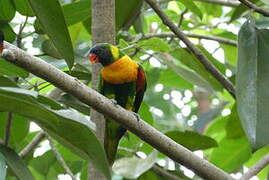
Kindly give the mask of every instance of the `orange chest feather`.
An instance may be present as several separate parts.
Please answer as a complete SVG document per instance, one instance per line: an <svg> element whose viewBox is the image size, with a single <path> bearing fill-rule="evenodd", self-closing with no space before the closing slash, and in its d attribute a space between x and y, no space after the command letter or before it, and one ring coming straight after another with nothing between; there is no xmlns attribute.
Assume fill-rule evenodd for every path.
<svg viewBox="0 0 269 180"><path fill-rule="evenodd" d="M135 61L131 60L128 56L123 56L122 58L107 66L103 68L102 67L101 73L104 80L112 84L120 84L124 83L133 82L137 80L138 65Z"/></svg>

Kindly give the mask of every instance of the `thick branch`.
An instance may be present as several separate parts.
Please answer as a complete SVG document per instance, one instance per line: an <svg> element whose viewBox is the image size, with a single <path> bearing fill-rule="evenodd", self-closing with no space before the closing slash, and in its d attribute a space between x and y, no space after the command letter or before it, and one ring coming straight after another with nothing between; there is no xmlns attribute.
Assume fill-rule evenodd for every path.
<svg viewBox="0 0 269 180"><path fill-rule="evenodd" d="M249 179L257 174L269 164L269 152L267 155L263 157L260 161L251 168L249 169L247 173L246 173L239 179L242 180L249 180Z"/></svg>
<svg viewBox="0 0 269 180"><path fill-rule="evenodd" d="M151 0L145 0L152 8L158 15L162 20L165 25L169 27L170 30L176 34L178 38L182 40L189 49L197 58L209 73L211 73L223 86L235 99L235 90L233 85L227 78L223 76L219 70L212 64L202 52L193 45L191 41L187 38L185 34L179 30L173 22L169 20L168 16Z"/></svg>
<svg viewBox="0 0 269 180"><path fill-rule="evenodd" d="M6 42L5 41L4 46L3 58L12 63L23 68L28 71L50 82L59 88L82 101L106 116L110 117L114 120L119 123L149 144L175 161L189 168L202 177L206 179L230 180L233 179L230 175L205 160L200 158L190 151L172 140L158 131L143 120L137 121L137 118L130 112L115 104L110 100L100 94L82 83L75 78L68 75L58 69L38 58L32 56L12 45Z"/></svg>
<svg viewBox="0 0 269 180"><path fill-rule="evenodd" d="M201 39L204 39L216 41L220 43L223 43L234 46L237 46L237 42L233 40L228 39L220 37L205 35L204 35L189 33L184 34L189 37ZM154 37L165 38L169 37L174 38L178 37L178 36L171 32L164 32L162 33L155 34L153 33L147 34L141 39L149 39Z"/></svg>
<svg viewBox="0 0 269 180"><path fill-rule="evenodd" d="M32 151L44 138L45 136L45 134L42 130L41 132L37 134L29 144L18 154L23 158L24 157Z"/></svg>
<svg viewBox="0 0 269 180"><path fill-rule="evenodd" d="M252 3L247 0L239 0L240 2L249 8L252 9L257 12L265 16L269 16L269 11L263 8L259 7Z"/></svg>

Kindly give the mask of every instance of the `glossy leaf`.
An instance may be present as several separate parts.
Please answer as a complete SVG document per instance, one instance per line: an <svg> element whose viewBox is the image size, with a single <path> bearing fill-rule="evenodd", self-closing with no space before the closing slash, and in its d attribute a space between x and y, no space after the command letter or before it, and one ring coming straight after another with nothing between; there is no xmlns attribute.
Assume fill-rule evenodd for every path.
<svg viewBox="0 0 269 180"><path fill-rule="evenodd" d="M7 22L12 20L12 19L15 15L15 9L11 1L9 0L1 0L0 3L0 21L7 21Z"/></svg>
<svg viewBox="0 0 269 180"><path fill-rule="evenodd" d="M2 154L1 152L0 155L0 180L6 180L7 168L7 167L6 163L5 158Z"/></svg>
<svg viewBox="0 0 269 180"><path fill-rule="evenodd" d="M153 51L162 53L170 51L170 47L169 46L166 42L159 38L151 38L151 39L140 41L138 43L139 46L144 49L149 50L153 50Z"/></svg>
<svg viewBox="0 0 269 180"><path fill-rule="evenodd" d="M196 57L188 52L188 50L181 48L182 49L177 49L171 53L175 58L187 66L192 69L198 74L206 80L212 86L214 90L221 91L222 91L223 88L219 82L208 72L206 70L202 64L198 61Z"/></svg>
<svg viewBox="0 0 269 180"><path fill-rule="evenodd" d="M232 109L232 111L229 117L228 118L227 125L226 123L226 128L227 138L239 138L243 136L245 136L245 134L241 125L240 120L238 114L236 105L234 105Z"/></svg>
<svg viewBox="0 0 269 180"><path fill-rule="evenodd" d="M244 137L240 137L242 138L233 139L229 139L225 138L221 140L218 147L214 149L210 157L209 156L209 161L214 164L218 167L229 173L230 173L239 168L250 158L251 154L251 149L247 139Z"/></svg>
<svg viewBox="0 0 269 180"><path fill-rule="evenodd" d="M0 144L0 152L4 155L6 162L13 172L18 178L18 179L23 180L34 180L34 178L33 176L25 164L15 151L14 151L11 149Z"/></svg>
<svg viewBox="0 0 269 180"><path fill-rule="evenodd" d="M32 8L40 22L43 30L46 32L54 44L58 51L66 61L70 69L72 68L74 61L73 47L72 46L71 39L68 32L67 26L65 22L64 16L59 1L54 1L32 0L28 0Z"/></svg>
<svg viewBox="0 0 269 180"><path fill-rule="evenodd" d="M231 22L237 19L245 12L249 10L244 4L240 4L238 7L237 6L235 10L234 10L232 15L230 21ZM251 3L256 4L258 1L259 0L249 0Z"/></svg>
<svg viewBox="0 0 269 180"><path fill-rule="evenodd" d="M34 16L34 14L28 1L29 0L12 0L15 6L16 10L17 11L21 14L25 16L30 16L30 17Z"/></svg>
<svg viewBox="0 0 269 180"><path fill-rule="evenodd" d="M193 85L189 82L184 79L177 74L171 70L170 69L166 69L161 72L159 82L160 83L166 86L179 89L192 89L193 87Z"/></svg>
<svg viewBox="0 0 269 180"><path fill-rule="evenodd" d="M266 87L269 87L269 72L267 67L269 66L268 55L269 57L269 49L268 45L269 41L269 30L265 29L256 29L254 18L245 22L241 28L239 33L238 46L238 61L236 81L236 88L237 104L239 116L244 129L246 134L254 149L256 149L268 144L269 144L269 138L263 138L269 136L268 126L266 126L269 122L269 112L267 107L269 106L269 94Z"/></svg>
<svg viewBox="0 0 269 180"><path fill-rule="evenodd" d="M153 151L146 159L137 158L139 157L123 158L119 159L115 161L112 168L115 173L120 175L126 178L130 178L134 179L139 177L139 176L145 172L153 166L157 157L158 152L157 151Z"/></svg>
<svg viewBox="0 0 269 180"><path fill-rule="evenodd" d="M192 151L208 149L209 148L215 147L217 146L217 142L213 139L207 136L201 135L193 131L187 131L183 132L177 131L172 131L165 133L165 134L176 142L187 148Z"/></svg>
<svg viewBox="0 0 269 180"><path fill-rule="evenodd" d="M189 0L180 0L179 2L183 4L184 4L185 7L189 9L201 19L203 18L203 15L201 11L200 10L193 1Z"/></svg>
<svg viewBox="0 0 269 180"><path fill-rule="evenodd" d="M66 22L68 26L76 24L79 22L81 22L91 17L91 1L85 0L84 1L80 1L67 4L63 6L63 11L65 18Z"/></svg>
<svg viewBox="0 0 269 180"><path fill-rule="evenodd" d="M4 60L5 59L0 58L0 74L5 75L13 76L14 77L18 77L16 76L20 77L25 78L30 74L28 72L21 68L9 62Z"/></svg>
<svg viewBox="0 0 269 180"><path fill-rule="evenodd" d="M1 22L0 20L0 30L4 33L5 39L5 41L11 42L11 43L16 39L16 35L15 33L9 24L5 22Z"/></svg>
<svg viewBox="0 0 269 180"><path fill-rule="evenodd" d="M78 154L84 159L92 161L96 167L108 177L110 176L108 165L106 158L105 153L99 142L94 134L90 129L88 125L84 125L88 122L83 121L79 121L75 119L70 119L60 115L61 112L57 111L57 113L49 109L37 102L35 94L30 91L23 90L22 94L17 88L10 92L11 88L0 88L0 99L1 97L0 110L5 111L17 113L23 116L30 118L44 129L53 137L59 142L68 148L73 152Z"/></svg>

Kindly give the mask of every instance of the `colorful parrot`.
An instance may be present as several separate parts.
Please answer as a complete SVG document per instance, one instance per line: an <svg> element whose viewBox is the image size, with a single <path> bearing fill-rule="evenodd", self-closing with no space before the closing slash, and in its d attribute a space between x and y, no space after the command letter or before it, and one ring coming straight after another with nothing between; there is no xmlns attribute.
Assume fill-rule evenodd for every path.
<svg viewBox="0 0 269 180"><path fill-rule="evenodd" d="M126 109L137 113L142 102L147 83L145 73L142 67L136 62L132 60L129 56L125 55L116 47L110 44L102 43L103 44L98 44L91 48L89 55L89 60L93 63L101 63L103 67L100 74L99 92L105 96L109 98L114 100L121 106ZM112 165L115 159L116 154L119 141L126 131L123 127L116 122L106 117L106 125L104 145L109 163Z"/></svg>

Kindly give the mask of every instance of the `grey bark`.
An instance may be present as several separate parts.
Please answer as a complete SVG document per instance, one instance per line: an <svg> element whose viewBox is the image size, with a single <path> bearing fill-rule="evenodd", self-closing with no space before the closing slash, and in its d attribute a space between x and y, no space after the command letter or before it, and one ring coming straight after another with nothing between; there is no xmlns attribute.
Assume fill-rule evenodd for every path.
<svg viewBox="0 0 269 180"><path fill-rule="evenodd" d="M115 1L113 0L92 0L92 24L91 28L92 34L92 43L93 45L97 43L104 43L104 42L108 43L115 44ZM93 109L92 108L90 113L92 121L94 121L96 125L96 134L98 138L102 144L104 143L105 121L104 116ZM99 64L95 64L93 65L92 66L92 86L94 89L98 89L99 73L101 67ZM102 180L107 179L99 173L91 164L89 164L88 179L91 180Z"/></svg>

